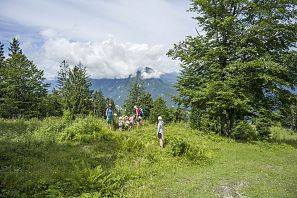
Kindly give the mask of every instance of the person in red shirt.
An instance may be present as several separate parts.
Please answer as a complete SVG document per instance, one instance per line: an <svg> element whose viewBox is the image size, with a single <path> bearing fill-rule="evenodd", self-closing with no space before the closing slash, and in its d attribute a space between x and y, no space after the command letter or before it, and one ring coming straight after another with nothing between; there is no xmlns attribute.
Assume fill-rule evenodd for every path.
<svg viewBox="0 0 297 198"><path fill-rule="evenodd" d="M141 126L142 122L141 124L142 117L140 107L139 109L136 105L134 106L135 112L137 125L140 126Z"/></svg>

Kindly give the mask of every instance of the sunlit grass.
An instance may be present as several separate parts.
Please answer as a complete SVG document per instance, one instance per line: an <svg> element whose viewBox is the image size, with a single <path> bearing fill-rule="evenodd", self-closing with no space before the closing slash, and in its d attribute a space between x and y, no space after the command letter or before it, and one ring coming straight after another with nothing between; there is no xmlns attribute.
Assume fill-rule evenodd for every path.
<svg viewBox="0 0 297 198"><path fill-rule="evenodd" d="M296 197L297 181L297 171L296 133L277 127L272 128L272 142L260 142L242 143L214 134L207 134L190 128L187 123L169 124L165 126L165 148L160 150L156 132L156 126L145 122L143 127L127 131L110 130L104 121L93 117L79 118L72 122L67 122L60 118L47 118L43 121L37 120L0 120L1 135L0 140L0 197L102 197L106 196L127 197L235 197L240 195L250 197Z"/></svg>

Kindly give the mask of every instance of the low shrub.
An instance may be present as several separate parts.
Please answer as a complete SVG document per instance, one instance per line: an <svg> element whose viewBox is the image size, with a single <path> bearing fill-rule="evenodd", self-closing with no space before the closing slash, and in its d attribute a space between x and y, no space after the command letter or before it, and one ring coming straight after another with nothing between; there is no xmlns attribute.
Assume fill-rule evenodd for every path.
<svg viewBox="0 0 297 198"><path fill-rule="evenodd" d="M170 140L169 139L169 143L171 148L171 152L173 156L181 156L185 154L186 154L187 151L190 145L184 140L181 138L174 138Z"/></svg>
<svg viewBox="0 0 297 198"><path fill-rule="evenodd" d="M58 117L47 117L42 121L40 125L37 129L33 131L32 136L33 139L38 140L45 141L52 140L50 141L55 141L57 136L61 133L68 124L62 119Z"/></svg>
<svg viewBox="0 0 297 198"><path fill-rule="evenodd" d="M78 118L76 119L70 124L59 134L57 138L60 142L67 141L85 142L88 141L93 138L99 137L102 130L102 126L99 124L97 119L93 117L89 116L85 118Z"/></svg>
<svg viewBox="0 0 297 198"><path fill-rule="evenodd" d="M191 146L187 149L186 156L189 160L197 162L199 161L203 161L208 159L207 155L206 150L200 147L196 146Z"/></svg>
<svg viewBox="0 0 297 198"><path fill-rule="evenodd" d="M236 126L233 131L233 137L237 140L243 141L247 141L256 140L257 139L257 135L256 131L251 124L250 124L245 121L240 121Z"/></svg>

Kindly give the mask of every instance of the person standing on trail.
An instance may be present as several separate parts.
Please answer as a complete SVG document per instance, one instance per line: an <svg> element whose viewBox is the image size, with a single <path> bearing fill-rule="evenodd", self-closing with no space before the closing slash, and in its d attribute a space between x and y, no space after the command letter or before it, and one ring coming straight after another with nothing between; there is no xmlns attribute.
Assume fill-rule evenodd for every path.
<svg viewBox="0 0 297 198"><path fill-rule="evenodd" d="M160 148L163 148L164 140L164 123L161 116L158 116L158 121L157 134L160 144Z"/></svg>
<svg viewBox="0 0 297 198"><path fill-rule="evenodd" d="M106 110L106 112L107 122L111 130L111 128L113 120L113 115L112 106L113 105L109 104Z"/></svg>
<svg viewBox="0 0 297 198"><path fill-rule="evenodd" d="M136 113L135 112L136 117L136 121L138 126L141 126L142 114L140 108L138 108L135 104L134 108Z"/></svg>

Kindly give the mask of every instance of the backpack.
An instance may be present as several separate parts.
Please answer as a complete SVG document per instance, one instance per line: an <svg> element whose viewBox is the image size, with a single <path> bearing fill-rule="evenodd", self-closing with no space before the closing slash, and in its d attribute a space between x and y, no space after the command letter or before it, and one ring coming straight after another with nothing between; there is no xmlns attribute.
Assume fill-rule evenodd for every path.
<svg viewBox="0 0 297 198"><path fill-rule="evenodd" d="M112 110L113 109L109 108L107 110L107 117L112 117Z"/></svg>
<svg viewBox="0 0 297 198"><path fill-rule="evenodd" d="M140 108L140 116L143 117L144 113L142 108Z"/></svg>

